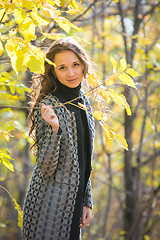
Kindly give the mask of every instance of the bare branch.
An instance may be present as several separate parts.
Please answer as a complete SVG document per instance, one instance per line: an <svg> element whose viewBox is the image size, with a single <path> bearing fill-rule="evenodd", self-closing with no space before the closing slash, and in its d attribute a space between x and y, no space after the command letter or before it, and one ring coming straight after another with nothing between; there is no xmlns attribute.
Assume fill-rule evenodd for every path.
<svg viewBox="0 0 160 240"><path fill-rule="evenodd" d="M88 7L83 13L71 20L71 22L76 21L78 20L79 22L79 18L83 16L96 4L97 0L93 0L95 1L88 6Z"/></svg>
<svg viewBox="0 0 160 240"><path fill-rule="evenodd" d="M158 3L153 5L151 9L143 15L143 19L146 15L150 14L153 14L156 8L160 6L160 2L158 2Z"/></svg>
<svg viewBox="0 0 160 240"><path fill-rule="evenodd" d="M119 0L118 3L118 5L119 13L121 17L122 31L123 41L124 39L125 50L127 62L128 62L129 59L127 58L129 57L128 54L128 52L127 40L126 35L127 37L126 32L124 22L124 14L122 8L121 0Z"/></svg>
<svg viewBox="0 0 160 240"><path fill-rule="evenodd" d="M152 159L154 159L158 156L160 156L160 148L159 150L154 152L153 154L149 156L147 160L143 162L141 162L139 166L142 167L149 163L150 162L154 160Z"/></svg>

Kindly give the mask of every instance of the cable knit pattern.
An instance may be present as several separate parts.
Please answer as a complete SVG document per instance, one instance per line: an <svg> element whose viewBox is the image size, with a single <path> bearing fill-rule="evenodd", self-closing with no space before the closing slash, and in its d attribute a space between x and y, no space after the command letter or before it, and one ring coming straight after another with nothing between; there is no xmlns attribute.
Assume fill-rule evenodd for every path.
<svg viewBox="0 0 160 240"><path fill-rule="evenodd" d="M74 114L68 110L65 106L55 107L54 110L58 117L61 131L59 135L56 135L49 124L45 121L42 118L40 109L36 110L35 115L36 138L37 144L37 162L33 172L31 182L26 197L24 207L23 230L23 240L69 240L72 220L76 198L78 190L79 180L80 180L77 143L77 137L76 120ZM91 184L89 179L85 192L84 205L92 208ZM58 99L50 94L42 100L42 101L38 106L40 107L42 103L49 105L55 106L60 103ZM88 123L92 133L91 149L93 150L93 146L94 128L92 115L88 114ZM91 108L85 96L83 97L85 106Z"/></svg>

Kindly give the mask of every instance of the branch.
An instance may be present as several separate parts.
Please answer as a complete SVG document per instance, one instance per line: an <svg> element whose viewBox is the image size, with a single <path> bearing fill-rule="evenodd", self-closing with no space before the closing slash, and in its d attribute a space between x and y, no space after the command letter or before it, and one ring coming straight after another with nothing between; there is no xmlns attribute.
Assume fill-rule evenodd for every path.
<svg viewBox="0 0 160 240"><path fill-rule="evenodd" d="M6 9L2 16L0 21L0 25L1 24L6 13ZM12 3L12 0L9 2Z"/></svg>
<svg viewBox="0 0 160 240"><path fill-rule="evenodd" d="M71 22L76 21L81 17L87 13L92 7L93 5L94 7L94 5L97 1L98 0L93 0L95 1L88 6L88 7L83 13L71 20Z"/></svg>
<svg viewBox="0 0 160 240"><path fill-rule="evenodd" d="M102 10L98 12L95 14L94 14L91 16L87 18L81 19L77 19L79 16L75 19L71 20L71 23L73 21L77 21L81 22L84 21L88 21L88 20L93 18L97 16L102 14L103 12L104 14L104 10L108 7L109 7L109 6L112 2L111 0L106 7ZM107 13L108 16L117 15L117 13Z"/></svg>
<svg viewBox="0 0 160 240"><path fill-rule="evenodd" d="M141 19L138 17L139 13L140 4L142 0L136 0L134 20L134 30L132 36L136 35L138 32L141 21L142 23L143 18ZM137 38L132 38L132 42L131 51L130 58L129 62L131 65L132 66L133 57L135 52L135 47L137 40Z"/></svg>
<svg viewBox="0 0 160 240"><path fill-rule="evenodd" d="M91 89L85 93L73 99L62 104L58 104L58 105L51 107L54 108L63 106L67 104L72 104L72 102L78 99L79 99L84 96L88 94L98 88L104 85L105 85L105 83L101 83L103 84L100 84L95 87ZM24 106L16 106L4 105L0 105L0 109L9 108L14 109L12 110L27 109L41 109L40 107L36 107ZM80 106L75 105L78 107Z"/></svg>
<svg viewBox="0 0 160 240"><path fill-rule="evenodd" d="M128 54L128 49L126 35L127 37L124 23L124 14L122 8L121 0L119 0L118 3L118 5L119 13L121 17L122 31L123 38L125 47L125 50L127 62L128 62L129 59L127 58L129 57Z"/></svg>
<svg viewBox="0 0 160 240"><path fill-rule="evenodd" d="M154 152L153 154L149 156L147 160L141 163L140 163L139 167L143 167L144 166L150 162L155 158L160 155L160 148L159 150Z"/></svg>
<svg viewBox="0 0 160 240"><path fill-rule="evenodd" d="M156 3L158 4L153 5L151 9L143 15L143 19L146 15L150 14L153 14L156 8L160 6L160 2Z"/></svg>

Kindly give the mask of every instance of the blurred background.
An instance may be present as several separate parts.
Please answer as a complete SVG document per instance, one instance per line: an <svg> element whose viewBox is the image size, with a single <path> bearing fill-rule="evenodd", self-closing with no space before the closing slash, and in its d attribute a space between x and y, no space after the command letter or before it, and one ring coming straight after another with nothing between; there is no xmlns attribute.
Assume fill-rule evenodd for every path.
<svg viewBox="0 0 160 240"><path fill-rule="evenodd" d="M107 114L112 116L108 119L108 125L127 140L129 151L124 150L115 141L111 147L105 143L104 133L99 123L95 120L96 135L95 139L92 177L93 199L94 204L93 213L93 219L89 227L83 230L82 240L160 240L160 234L160 107L160 1L154 0L134 0L124 1L118 0L112 1L85 0L81 1L71 1L75 8L79 9L72 14L67 15L66 11L69 1L56 1L64 4L56 8L72 23L81 28L81 32L73 28L67 34L55 21L51 21L48 25L42 26L35 32L36 38L30 42L45 51L55 39L48 36L58 33L59 37L68 36L74 36L81 39L80 44L85 47L95 64L95 70L99 80L103 83L113 72L113 66L109 60L112 55L118 63L124 56L128 65L138 72L140 76L135 78L136 89L118 83L113 86L115 91L124 94L132 110L132 116L127 116L125 111L112 101L104 105L98 104L92 95L90 99L93 109L106 109ZM17 225L18 215L12 198L4 189L8 191L22 208L24 199L36 159L30 151L31 141L28 137L28 129L27 124L28 108L20 108L28 105L29 99L29 89L33 70L26 69L24 73L19 68L18 75L13 69L13 60L11 68L10 59L5 51L0 57L0 68L1 72L0 81L0 141L1 153L10 155L12 159L6 160L7 168L3 162L0 154L0 185L5 188L0 188L0 240L21 240L21 229ZM30 5L23 5L25 1L3 1L8 5L0 4L1 33L2 43L5 44L4 36L10 31L10 36L20 37L21 33L16 30L17 24L12 14L14 5L22 3L22 8L32 10ZM15 171L9 170L9 161L13 164ZM4 108L4 105L17 106L17 109L9 108ZM46 35L41 33L41 27ZM12 29L17 32L13 34ZM31 4L33 1L26 1Z"/></svg>

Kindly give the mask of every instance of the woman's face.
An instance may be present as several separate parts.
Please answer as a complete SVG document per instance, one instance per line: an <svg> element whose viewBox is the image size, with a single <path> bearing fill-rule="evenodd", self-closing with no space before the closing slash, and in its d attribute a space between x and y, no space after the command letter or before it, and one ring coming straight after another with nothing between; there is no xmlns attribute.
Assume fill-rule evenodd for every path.
<svg viewBox="0 0 160 240"><path fill-rule="evenodd" d="M56 76L60 82L68 87L73 88L77 87L81 82L83 79L84 74L83 73L84 67L83 63L79 60L78 56L71 50L65 50L65 51L55 54L54 58L54 62L56 65L56 67L54 68Z"/></svg>

